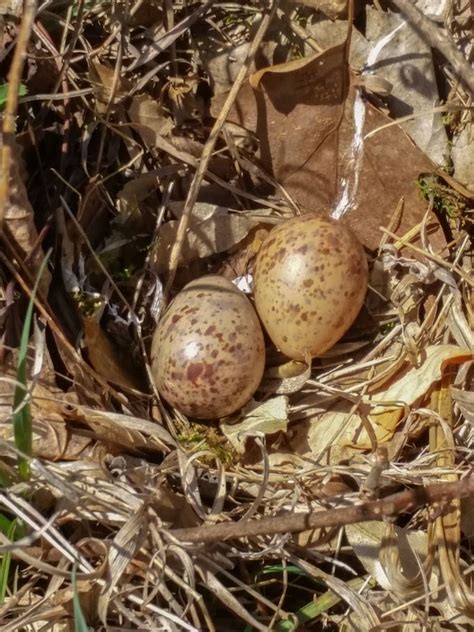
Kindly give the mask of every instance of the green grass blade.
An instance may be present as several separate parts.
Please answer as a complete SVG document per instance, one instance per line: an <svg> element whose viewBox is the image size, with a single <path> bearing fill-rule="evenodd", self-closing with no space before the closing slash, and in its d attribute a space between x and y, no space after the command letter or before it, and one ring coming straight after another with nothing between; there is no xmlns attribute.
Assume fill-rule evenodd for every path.
<svg viewBox="0 0 474 632"><path fill-rule="evenodd" d="M80 602L76 584L76 568L74 567L72 574L71 580L73 591L73 608L75 627L75 632L89 632L89 628L87 624L80 605Z"/></svg>
<svg viewBox="0 0 474 632"><path fill-rule="evenodd" d="M8 84L4 83L0 84L0 110L4 107L7 100L8 88ZM21 96L26 96L27 92L27 88L24 84L20 84L18 91L18 96L23 97Z"/></svg>
<svg viewBox="0 0 474 632"><path fill-rule="evenodd" d="M329 589L313 601L310 602L297 611L295 614L299 624L307 623L315 620L322 614L340 602L341 598ZM275 632L292 632L295 628L295 623L289 620L279 622L275 628ZM362 577L358 577L346 582L347 586L353 590L357 590L361 588L366 580Z"/></svg>
<svg viewBox="0 0 474 632"><path fill-rule="evenodd" d="M34 301L41 277L45 269L50 253L48 252L40 266L26 313L21 335L17 371L17 380L18 384L15 389L14 400L14 409L13 422L15 446L25 455L31 456L32 452L32 422L30 404L25 400L27 393L27 359L28 345L33 315ZM28 480L30 476L30 469L28 459L23 456L18 456L18 463L19 475L22 480Z"/></svg>
<svg viewBox="0 0 474 632"><path fill-rule="evenodd" d="M0 604L3 604L5 600L10 572L11 558L11 552L7 551L1 556L0 569ZM16 533L16 520L10 522L10 524L6 534L10 541L14 540Z"/></svg>

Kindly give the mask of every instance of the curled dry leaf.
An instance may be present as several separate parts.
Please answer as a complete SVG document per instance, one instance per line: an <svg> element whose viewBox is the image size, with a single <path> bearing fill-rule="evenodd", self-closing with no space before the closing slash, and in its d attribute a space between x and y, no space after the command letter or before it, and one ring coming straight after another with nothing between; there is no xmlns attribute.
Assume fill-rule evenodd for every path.
<svg viewBox="0 0 474 632"><path fill-rule="evenodd" d="M224 207L203 203L197 203L194 207L185 241L182 248L179 263L180 267L199 259L228 250L243 240L252 228L256 225L256 221L245 215L234 213ZM170 253L176 238L179 223L178 219L163 223L159 230L157 240L153 248L152 266L157 275L169 271Z"/></svg>
<svg viewBox="0 0 474 632"><path fill-rule="evenodd" d="M455 403L456 403L465 419L474 427L474 392L470 392L459 389L452 387L451 390L451 395Z"/></svg>
<svg viewBox="0 0 474 632"><path fill-rule="evenodd" d="M243 412L243 416L238 423L221 422L220 426L221 430L226 438L230 441L239 454L244 452L247 439L256 434L273 434L279 431L286 432L288 420L288 398L284 396L279 396L262 403L253 402L248 405Z"/></svg>
<svg viewBox="0 0 474 632"><path fill-rule="evenodd" d="M147 420L132 416L101 410L97 410L81 406L71 412L71 417L75 416L93 430L96 437L107 443L115 444L131 450L163 451L167 452L172 448L176 447L176 443L167 430L160 425Z"/></svg>
<svg viewBox="0 0 474 632"><path fill-rule="evenodd" d="M4 229L5 236L16 255L21 260L28 258L28 266L34 278L45 256L38 242L38 236L34 219L34 212L29 200L24 182L23 164L20 149L14 138L3 138L0 134L0 150L3 143L9 143L11 147L12 159L11 157L9 184L9 202L4 210ZM47 268L43 272L39 287L46 297L50 284L51 276Z"/></svg>
<svg viewBox="0 0 474 632"><path fill-rule="evenodd" d="M382 522L348 524L345 529L348 540L358 558L365 568L377 581L384 590L393 590L402 598L407 599L423 593L424 587L417 558L422 565L428 555L428 537L425 531L412 531L396 526L392 526ZM381 556L382 549L396 549L387 551ZM399 566L394 560L399 560L403 571ZM395 534L389 534L393 528ZM386 558L390 558L393 562L388 562Z"/></svg>
<svg viewBox="0 0 474 632"><path fill-rule="evenodd" d="M427 394L434 383L440 380L446 363L452 360L462 360L469 361L473 357L471 352L454 345L427 346L419 366L403 372L395 382L379 392L373 393L367 401L372 404L381 402L371 410L370 418L374 423L384 428L389 432L393 432L396 425L404 413L404 408L411 406L418 402L421 398Z"/></svg>
<svg viewBox="0 0 474 632"><path fill-rule="evenodd" d="M89 359L94 369L98 373L110 382L132 390L140 390L140 383L136 376L129 370L130 362L125 363L119 352L94 318L84 318L84 335Z"/></svg>
<svg viewBox="0 0 474 632"><path fill-rule="evenodd" d="M349 458L355 451L371 448L371 441L366 428L369 423L378 443L384 443L392 438L400 422L414 405L418 405L429 392L433 385L440 380L446 363L461 359L468 360L472 358L472 354L455 345L428 346L419 367L413 368L408 364L381 389L365 397L358 410L351 414L353 403L340 401L332 409L313 416L309 422L302 422L297 427L292 441L299 452L306 450L313 455L321 455L327 452L330 464L334 464L345 458ZM417 431L421 430L423 426L417 425Z"/></svg>
<svg viewBox="0 0 474 632"><path fill-rule="evenodd" d="M269 393L274 393L280 395L290 394L300 391L311 375L311 363L296 361L293 360L282 365L268 369L265 373L258 391Z"/></svg>

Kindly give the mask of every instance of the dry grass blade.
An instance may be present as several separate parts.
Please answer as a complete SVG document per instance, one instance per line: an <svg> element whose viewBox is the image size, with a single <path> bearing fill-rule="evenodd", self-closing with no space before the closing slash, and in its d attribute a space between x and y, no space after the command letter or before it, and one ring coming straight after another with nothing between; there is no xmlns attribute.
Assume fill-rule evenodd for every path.
<svg viewBox="0 0 474 632"><path fill-rule="evenodd" d="M381 8L374 2L249 0L244 2L149 0L74 3L24 0L24 13L8 14L9 2L0 8L0 44L5 83L0 82L1 154L0 365L0 629L6 632L78 629L199 631L268 630L469 630L474 616L472 547L474 506L473 348L474 340L472 218L474 195L462 169L463 140L472 133L471 79L459 55L470 56L469 7L457 0L436 22L425 16L412 29L394 7L413 9L406 0L395 0ZM370 279L364 305L349 331L320 357L291 360L266 336L264 374L250 400L226 417L219 408L215 420L189 418L160 396L153 373L158 357L151 343L167 304L190 282L208 274L219 275L249 295L246 304L253 315L261 249L271 230L307 210L343 217L363 244ZM51 247L48 274L34 300L37 327L26 345L26 399L31 410L33 447L23 455L12 439L18 343L39 262ZM213 365L195 363L182 379L200 386L226 371L217 356L225 346L237 357L251 344L234 345L240 326L234 321L223 341L197 318L188 331L217 339ZM291 329L326 325L318 311L300 313L293 302L281 327ZM447 143L435 155L450 154L454 167L436 168L430 151L438 132ZM412 135L436 114L440 130L430 124L428 149ZM340 225L317 258L340 251ZM331 291L331 312L347 289L345 276ZM385 89L399 68L405 93ZM29 465L31 479L22 481L16 468L19 456ZM428 25L432 44L445 56L429 49L418 31ZM166 324L171 338L184 323L180 315ZM214 405L222 393L215 385L207 394ZM422 86L429 102L412 103ZM423 81L410 83L424 63ZM246 378L239 359L238 378ZM220 318L220 301L212 311Z"/></svg>
<svg viewBox="0 0 474 632"><path fill-rule="evenodd" d="M434 528L431 532L438 550L440 571L446 586L451 606L472 617L474 616L474 594L461 575L460 558L459 550L461 537L460 512L460 501L456 500L451 510L440 517L436 518ZM456 373L456 366L451 366L446 371L439 387L433 395L434 409L438 411L435 423L430 432L430 448L436 455L437 466L447 468L454 465L455 444L452 432L453 421L451 395L450 389ZM448 480L457 480L458 476L454 473L444 477Z"/></svg>

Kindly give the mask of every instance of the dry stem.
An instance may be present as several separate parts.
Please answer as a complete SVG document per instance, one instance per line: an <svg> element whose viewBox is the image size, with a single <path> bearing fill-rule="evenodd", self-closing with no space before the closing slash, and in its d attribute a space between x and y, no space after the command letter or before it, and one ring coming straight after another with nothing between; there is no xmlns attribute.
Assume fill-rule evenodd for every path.
<svg viewBox="0 0 474 632"><path fill-rule="evenodd" d="M263 38L277 9L279 0L273 0L269 9L263 16L253 41L250 46L246 60L240 69L219 115L210 133L205 145L190 187L178 228L176 239L170 254L169 274L164 293L166 301L173 284L179 260L180 253L183 245L191 214L198 197L199 191L218 137L247 74L249 68L257 52Z"/></svg>
<svg viewBox="0 0 474 632"><path fill-rule="evenodd" d="M217 542L229 539L293 532L300 532L311 529L336 527L368 521L392 520L401 514L415 509L423 505L438 503L445 505L455 498L466 497L474 493L474 474L459 481L434 484L393 494L381 500L373 501L350 507L304 513L285 512L277 516L268 517L257 520L203 526L192 528L172 530L171 534L180 540L191 543L202 543Z"/></svg>
<svg viewBox="0 0 474 632"><path fill-rule="evenodd" d="M5 210L9 200L9 189L10 167L12 157L11 138L15 131L15 118L18 101L18 95L28 43L36 13L37 0L26 0L24 6L23 17L22 19L9 75L8 91L3 120L2 132L3 136L3 144L1 148L0 161L1 166L0 171L0 233L3 229L3 221Z"/></svg>

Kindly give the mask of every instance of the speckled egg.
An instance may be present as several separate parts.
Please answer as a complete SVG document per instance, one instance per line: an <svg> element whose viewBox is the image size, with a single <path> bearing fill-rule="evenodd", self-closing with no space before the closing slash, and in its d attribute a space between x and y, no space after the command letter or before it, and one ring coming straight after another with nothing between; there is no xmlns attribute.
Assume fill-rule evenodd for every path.
<svg viewBox="0 0 474 632"><path fill-rule="evenodd" d="M254 308L247 297L227 279L216 275L209 275L193 281L184 287L170 305L159 324L153 338L151 354L153 376L158 390L165 400L182 413L199 419L213 419L223 417L235 412L251 399L262 378L265 361L265 349L262 329Z"/></svg>
<svg viewBox="0 0 474 632"><path fill-rule="evenodd" d="M263 243L257 258L254 281L255 304L258 313L273 342L282 353L293 359L302 360L322 354L338 341L354 321L363 303L368 284L368 268L363 248L354 235L342 222L316 214L307 214L290 219L274 228Z"/></svg>

